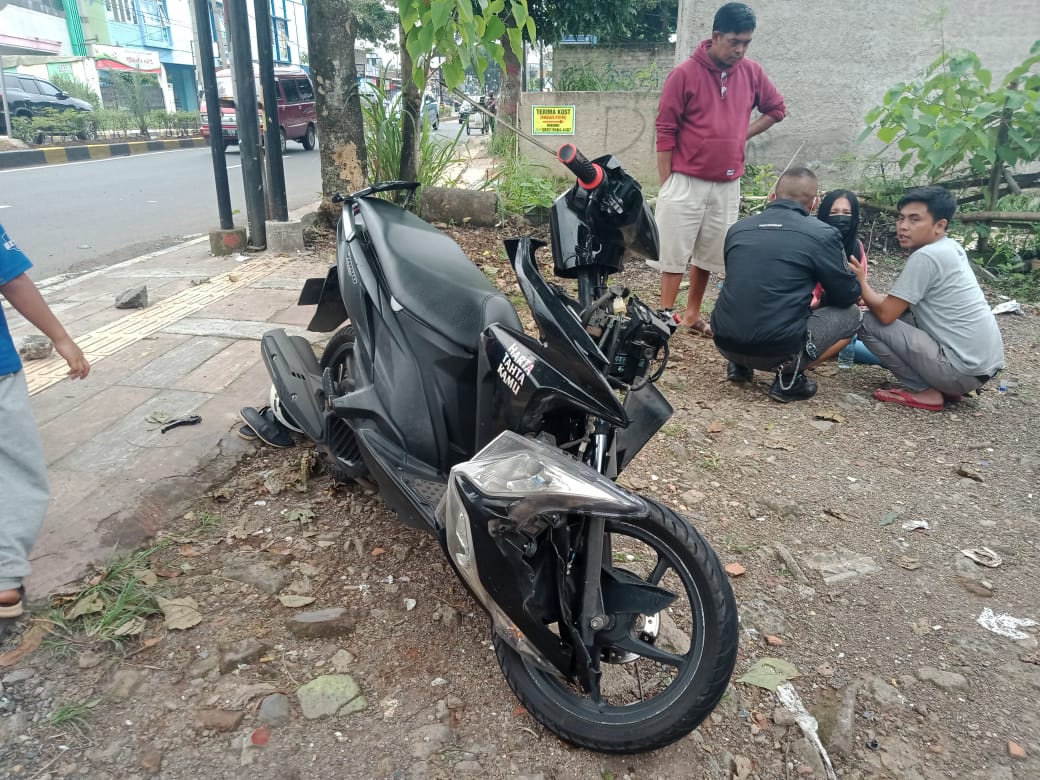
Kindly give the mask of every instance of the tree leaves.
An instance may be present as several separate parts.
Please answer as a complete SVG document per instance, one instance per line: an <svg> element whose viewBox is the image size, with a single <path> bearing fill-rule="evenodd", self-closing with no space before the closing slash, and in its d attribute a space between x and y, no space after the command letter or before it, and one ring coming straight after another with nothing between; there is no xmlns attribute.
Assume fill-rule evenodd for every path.
<svg viewBox="0 0 1040 780"><path fill-rule="evenodd" d="M873 131L881 142L887 145L895 143L904 154L899 161L900 169L912 168L913 173L932 181L940 180L951 172L966 167L977 173L986 173L996 164L1012 166L1024 161L1032 161L1040 148L1040 129L1040 75L1030 71L1040 62L1040 46L1034 45L1028 58L1010 72L997 88L993 88L992 72L983 68L977 55L969 51L947 51L930 65L923 80L896 84L884 93L881 104L870 109L866 115L868 129L856 139L861 142Z"/></svg>
<svg viewBox="0 0 1040 780"><path fill-rule="evenodd" d="M519 59L522 55L522 39L519 28L524 27L533 38L536 30L525 0L398 0L398 9L405 34L405 46L413 61L412 78L420 90L424 87L434 56L442 58L441 73L447 87L456 87L464 81L466 67L471 65L482 80L488 64L488 56L504 67L502 39L507 36L511 48Z"/></svg>

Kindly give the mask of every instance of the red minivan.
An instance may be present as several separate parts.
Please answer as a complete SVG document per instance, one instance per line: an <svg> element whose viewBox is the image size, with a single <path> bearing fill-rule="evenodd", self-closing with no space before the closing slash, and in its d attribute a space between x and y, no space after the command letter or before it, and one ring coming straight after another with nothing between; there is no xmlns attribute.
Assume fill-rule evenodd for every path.
<svg viewBox="0 0 1040 780"><path fill-rule="evenodd" d="M316 115L314 91L307 73L297 68L275 67L275 80L278 93L278 116L282 151L284 152L287 140L298 141L307 151L316 147ZM233 73L228 67L217 71L217 88L221 109L221 136L225 147L239 143L236 113L232 87L233 83ZM200 129L204 138L210 139L210 126L203 97L203 109ZM262 98L258 69L254 68L254 75L258 98ZM258 117L262 127L262 116L258 105Z"/></svg>

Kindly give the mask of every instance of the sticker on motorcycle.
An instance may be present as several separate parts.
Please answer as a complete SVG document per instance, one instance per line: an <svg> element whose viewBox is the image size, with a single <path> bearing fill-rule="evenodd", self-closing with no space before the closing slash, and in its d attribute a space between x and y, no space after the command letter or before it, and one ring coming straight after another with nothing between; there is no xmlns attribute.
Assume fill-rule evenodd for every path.
<svg viewBox="0 0 1040 780"><path fill-rule="evenodd" d="M502 382L514 395L518 395L527 377L532 371L534 367L534 360L515 342L509 346L498 367L497 373Z"/></svg>

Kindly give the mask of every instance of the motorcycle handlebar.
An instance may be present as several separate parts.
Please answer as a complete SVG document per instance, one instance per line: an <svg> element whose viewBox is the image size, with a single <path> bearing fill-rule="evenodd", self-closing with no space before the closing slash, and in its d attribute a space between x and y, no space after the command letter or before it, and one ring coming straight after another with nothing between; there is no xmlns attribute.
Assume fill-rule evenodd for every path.
<svg viewBox="0 0 1040 780"><path fill-rule="evenodd" d="M604 172L601 166L590 161L579 151L575 144L564 144L559 148L557 156L559 161L575 174L579 183L584 189L591 190L596 188L604 181Z"/></svg>

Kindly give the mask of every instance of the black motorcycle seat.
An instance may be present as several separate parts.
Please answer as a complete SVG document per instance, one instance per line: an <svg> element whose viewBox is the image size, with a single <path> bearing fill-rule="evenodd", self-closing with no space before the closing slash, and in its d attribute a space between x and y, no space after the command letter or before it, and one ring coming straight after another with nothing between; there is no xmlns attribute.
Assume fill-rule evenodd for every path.
<svg viewBox="0 0 1040 780"><path fill-rule="evenodd" d="M430 327L461 346L475 350L484 327L496 323L522 331L522 326L511 303L486 277L451 238L410 212L384 200L366 197L357 199L357 205L390 292L401 307Z"/></svg>

